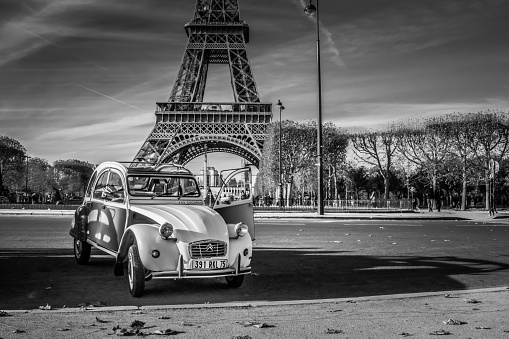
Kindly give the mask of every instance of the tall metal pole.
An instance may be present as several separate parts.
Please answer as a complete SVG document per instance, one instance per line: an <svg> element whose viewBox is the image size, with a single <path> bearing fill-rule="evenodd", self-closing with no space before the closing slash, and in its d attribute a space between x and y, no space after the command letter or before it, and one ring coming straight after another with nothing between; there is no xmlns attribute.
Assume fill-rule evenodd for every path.
<svg viewBox="0 0 509 339"><path fill-rule="evenodd" d="M209 205L211 200L208 194L208 165L207 150L207 146L205 143L204 148L205 152L204 157L204 167L203 172L204 170L203 183L204 190L205 204L208 205Z"/></svg>
<svg viewBox="0 0 509 339"><path fill-rule="evenodd" d="M322 100L321 67L320 40L319 13L320 13L319 6L319 0L316 0L316 4L317 39L317 58L318 80L318 102L317 135L317 146L318 168L318 183L317 206L317 215L324 215L323 196L323 158L322 135Z"/></svg>
<svg viewBox="0 0 509 339"><path fill-rule="evenodd" d="M26 174L25 191L25 200L28 204L28 169L29 163L28 161L30 157L27 154L26 156Z"/></svg>
<svg viewBox="0 0 509 339"><path fill-rule="evenodd" d="M284 110L285 109L283 105L279 99L276 105L279 109L279 205L281 209L283 206L283 194L282 189L283 191L282 168L282 110Z"/></svg>

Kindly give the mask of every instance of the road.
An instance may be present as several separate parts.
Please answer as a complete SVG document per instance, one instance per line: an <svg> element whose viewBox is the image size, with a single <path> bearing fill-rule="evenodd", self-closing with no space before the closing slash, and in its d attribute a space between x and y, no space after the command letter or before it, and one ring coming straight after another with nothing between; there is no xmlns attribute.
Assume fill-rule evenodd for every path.
<svg viewBox="0 0 509 339"><path fill-rule="evenodd" d="M442 291L505 286L509 278L509 223L505 220L484 223L470 221L372 220L258 219L252 266L254 274L246 278L240 289L229 289L223 279L154 280L147 283L143 298L133 298L129 295L126 277L114 277L113 272L114 259L95 250L89 266L77 265L73 256L71 239L69 234L70 216L0 216L0 309L31 309L47 305L57 308L93 304L110 306L127 305L154 305L216 303L239 301L323 299L419 292Z"/></svg>

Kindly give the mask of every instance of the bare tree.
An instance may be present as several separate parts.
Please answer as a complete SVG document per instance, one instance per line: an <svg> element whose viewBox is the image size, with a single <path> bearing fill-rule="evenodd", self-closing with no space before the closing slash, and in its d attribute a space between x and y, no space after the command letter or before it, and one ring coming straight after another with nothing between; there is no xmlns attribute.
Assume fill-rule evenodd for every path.
<svg viewBox="0 0 509 339"><path fill-rule="evenodd" d="M393 158L397 150L397 136L394 131L375 131L371 130L363 133L350 134L350 138L352 142L354 152L357 157L368 164L376 168L384 180L384 196L387 201L389 197L390 180L393 163Z"/></svg>
<svg viewBox="0 0 509 339"><path fill-rule="evenodd" d="M417 120L412 120L401 124L398 129L398 133L399 139L398 144L398 148L402 155L410 161L425 171L428 176L428 178L434 193L438 189L437 185L439 176L445 172L444 165L446 158L450 155L451 145L451 140L444 125L444 119L440 117L427 118L423 123Z"/></svg>
<svg viewBox="0 0 509 339"><path fill-rule="evenodd" d="M479 163L485 174L486 193L489 191L489 164L491 160L500 162L507 154L509 143L509 120L508 113L500 111L488 111L486 112L480 112L473 114L472 137L477 141L475 150ZM489 194L486 194L486 209L490 210Z"/></svg>

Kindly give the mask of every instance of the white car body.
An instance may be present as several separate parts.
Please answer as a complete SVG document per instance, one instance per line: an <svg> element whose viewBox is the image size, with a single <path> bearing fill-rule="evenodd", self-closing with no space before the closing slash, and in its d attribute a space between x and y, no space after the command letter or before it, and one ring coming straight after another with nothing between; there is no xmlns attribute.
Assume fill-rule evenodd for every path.
<svg viewBox="0 0 509 339"><path fill-rule="evenodd" d="M193 175L182 167L173 165L145 167L127 167L120 163L106 162L96 168L89 183L83 203L76 211L69 234L74 238L75 259L81 264L88 264L91 246L116 257L114 275L124 275L124 263L127 261L130 293L136 297L142 296L147 280L169 278L173 279L225 277L230 286L239 288L245 275L251 273L252 243L254 236L253 206L251 195L229 204L224 204L218 199L212 208L205 206ZM249 167L232 172L229 178L249 172Z"/></svg>

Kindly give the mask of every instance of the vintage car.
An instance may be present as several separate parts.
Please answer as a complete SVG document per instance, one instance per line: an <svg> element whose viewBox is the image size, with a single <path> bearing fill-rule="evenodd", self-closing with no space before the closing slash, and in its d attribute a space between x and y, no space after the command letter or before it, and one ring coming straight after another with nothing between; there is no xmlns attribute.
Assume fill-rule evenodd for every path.
<svg viewBox="0 0 509 339"><path fill-rule="evenodd" d="M88 184L83 202L76 210L69 233L74 239L74 252L76 261L83 265L89 262L92 246L116 258L114 272L115 276L123 276L126 265L130 292L133 297L141 296L145 288L145 282L151 279L213 278L224 277L230 287L240 287L246 274L251 273L252 243L255 234L252 197L245 194L237 200L228 204L221 203L220 198L213 202L213 208L205 206L200 189L195 178L190 171L181 166L166 164L160 165L126 164L115 162L104 162L96 168ZM251 173L249 168L230 171L216 197L220 197L223 189L231 189L227 183L232 179L238 184Z"/></svg>

